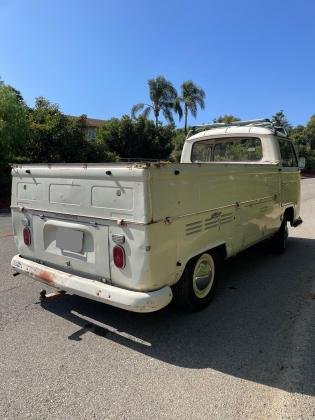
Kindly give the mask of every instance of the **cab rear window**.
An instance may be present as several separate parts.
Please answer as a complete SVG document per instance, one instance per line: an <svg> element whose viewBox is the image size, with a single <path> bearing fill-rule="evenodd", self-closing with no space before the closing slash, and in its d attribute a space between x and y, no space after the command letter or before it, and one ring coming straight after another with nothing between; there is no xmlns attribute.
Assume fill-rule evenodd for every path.
<svg viewBox="0 0 315 420"><path fill-rule="evenodd" d="M192 150L191 159L192 162L243 162L258 161L262 159L262 147L260 138L250 137L237 137L235 138L215 139L207 140L195 143Z"/></svg>

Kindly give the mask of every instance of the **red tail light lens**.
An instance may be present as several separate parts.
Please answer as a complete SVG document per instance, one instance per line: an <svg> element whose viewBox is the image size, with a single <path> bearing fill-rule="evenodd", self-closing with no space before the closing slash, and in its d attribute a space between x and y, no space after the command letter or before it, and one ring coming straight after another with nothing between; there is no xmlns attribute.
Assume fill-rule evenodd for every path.
<svg viewBox="0 0 315 420"><path fill-rule="evenodd" d="M31 242L31 233L29 228L25 227L24 226L23 232L23 236L24 244L28 246L30 246Z"/></svg>
<svg viewBox="0 0 315 420"><path fill-rule="evenodd" d="M116 267L121 269L125 267L125 252L123 247L119 246L115 246L113 249L113 257L114 263Z"/></svg>

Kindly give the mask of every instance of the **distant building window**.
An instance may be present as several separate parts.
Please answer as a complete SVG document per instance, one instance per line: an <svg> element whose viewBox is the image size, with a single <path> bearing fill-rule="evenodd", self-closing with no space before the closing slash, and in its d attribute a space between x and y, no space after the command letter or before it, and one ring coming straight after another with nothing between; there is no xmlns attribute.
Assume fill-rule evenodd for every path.
<svg viewBox="0 0 315 420"><path fill-rule="evenodd" d="M87 132L87 136L89 140L95 140L96 138L96 128L88 127Z"/></svg>

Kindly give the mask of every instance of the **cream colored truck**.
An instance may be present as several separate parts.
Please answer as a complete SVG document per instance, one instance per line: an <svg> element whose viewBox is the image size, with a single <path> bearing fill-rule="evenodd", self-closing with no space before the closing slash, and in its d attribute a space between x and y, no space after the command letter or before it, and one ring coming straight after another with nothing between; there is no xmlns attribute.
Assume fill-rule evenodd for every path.
<svg viewBox="0 0 315 420"><path fill-rule="evenodd" d="M135 312L152 312L166 306L173 299L182 306L192 309L202 308L209 303L216 287L220 265L225 259L266 238L272 238L272 245L280 252L284 250L288 232L287 225L296 226L302 222L299 216L300 196L300 174L297 158L292 143L266 119L231 124L217 124L197 128L195 134L188 137L184 145L180 164L161 163L89 164L17 164L12 166L12 213L14 237L18 252L11 264L15 272L24 274L55 288Z"/></svg>

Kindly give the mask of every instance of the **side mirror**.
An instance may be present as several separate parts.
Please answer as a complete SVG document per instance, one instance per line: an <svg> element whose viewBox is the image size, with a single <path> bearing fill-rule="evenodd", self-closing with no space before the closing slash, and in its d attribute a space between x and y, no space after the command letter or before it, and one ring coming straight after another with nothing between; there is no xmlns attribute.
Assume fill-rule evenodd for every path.
<svg viewBox="0 0 315 420"><path fill-rule="evenodd" d="M303 170L304 169L306 164L306 160L305 157L299 157L298 164L299 169Z"/></svg>

